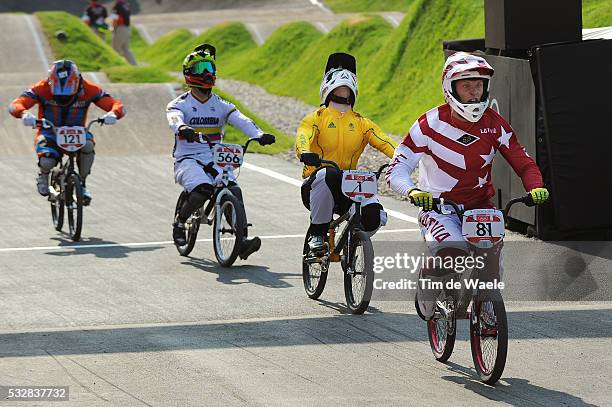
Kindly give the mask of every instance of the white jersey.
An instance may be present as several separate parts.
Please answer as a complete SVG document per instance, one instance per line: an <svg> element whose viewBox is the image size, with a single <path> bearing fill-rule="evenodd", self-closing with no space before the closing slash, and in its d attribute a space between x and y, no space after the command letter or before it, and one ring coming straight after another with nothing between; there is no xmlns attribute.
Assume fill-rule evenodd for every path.
<svg viewBox="0 0 612 407"><path fill-rule="evenodd" d="M222 142L226 123L238 128L250 138L255 138L260 136L264 133L253 121L241 113L234 105L213 93L207 101L202 103L193 96L190 91L181 95L169 103L166 110L169 125L175 135L175 143L173 153L174 160L179 161L188 157L193 157L206 164L213 159L212 152L207 143L189 143L178 136L178 130L181 125L188 125L198 132L206 134L214 144Z"/></svg>

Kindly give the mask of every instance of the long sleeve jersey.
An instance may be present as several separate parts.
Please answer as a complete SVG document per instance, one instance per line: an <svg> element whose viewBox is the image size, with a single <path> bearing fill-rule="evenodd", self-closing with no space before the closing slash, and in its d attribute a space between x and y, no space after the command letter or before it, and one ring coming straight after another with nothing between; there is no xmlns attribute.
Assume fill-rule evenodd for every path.
<svg viewBox="0 0 612 407"><path fill-rule="evenodd" d="M54 99L46 78L36 83L26 90L17 98L10 103L9 108L10 114L19 119L23 112L31 108L35 105L38 105L38 119L44 118L52 122L56 126L83 126L86 124L88 108L92 102L102 109L109 112L113 111L118 118L122 118L126 113L122 102L114 98L98 85L83 79L83 81L75 102L67 106L60 106Z"/></svg>
<svg viewBox="0 0 612 407"><path fill-rule="evenodd" d="M192 127L195 131L206 134L213 143L222 143L225 130L225 125L229 124L239 129L250 138L255 138L260 136L264 133L254 122L243 114L230 102L213 93L207 101L201 102L192 95L191 90L172 100L167 106L166 112L169 125L175 136L175 141L173 153L174 160L180 160L188 156L197 156L201 161L209 162L213 160L212 152L207 143L190 143L178 136L179 126L186 125Z"/></svg>
<svg viewBox="0 0 612 407"><path fill-rule="evenodd" d="M355 169L362 153L368 144L380 151L391 158L397 143L391 139L374 123L370 120L353 111L342 113L332 107L323 107L303 119L297 131L295 150L296 156L299 160L301 154L305 152L313 152L318 154L320 158L336 162L341 169ZM305 179L314 172L315 167L305 165L301 176Z"/></svg>
<svg viewBox="0 0 612 407"><path fill-rule="evenodd" d="M495 190L491 180L492 161L499 151L520 178L527 191L543 185L542 175L536 164L519 142L510 125L494 110L488 107L482 118L476 123L451 120L451 109L448 103L428 111L414 123L404 141L397 147L386 175L387 184L394 190L404 196L414 186L410 178L412 172L419 164L419 185L421 189L432 193L434 197L442 197L462 204L468 209L484 205L494 196Z"/></svg>

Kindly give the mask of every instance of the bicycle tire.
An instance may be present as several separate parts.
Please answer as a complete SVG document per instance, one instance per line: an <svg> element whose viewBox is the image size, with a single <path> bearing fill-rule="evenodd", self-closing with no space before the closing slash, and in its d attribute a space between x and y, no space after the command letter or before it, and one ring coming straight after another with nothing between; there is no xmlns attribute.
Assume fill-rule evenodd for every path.
<svg viewBox="0 0 612 407"><path fill-rule="evenodd" d="M360 246L363 248L363 270L352 273L348 273L348 263L355 267L355 263L361 260L352 258L346 260L346 268L343 264L344 278L344 285L345 297L347 305L352 314L363 314L367 309L370 302L373 289L373 282L374 276L373 267L374 255L373 246L369 237L364 231L357 231L352 236L351 243L352 247L350 251L354 257L355 249ZM362 281L363 289L363 293L356 295L354 288L355 279L359 275ZM343 249L345 256L347 251L347 245Z"/></svg>
<svg viewBox="0 0 612 407"><path fill-rule="evenodd" d="M219 206L221 214L215 213L213 228L213 243L215 256L217 260L222 267L230 267L235 261L241 249L246 230L246 214L243 205L237 197L231 193L227 193L222 196ZM223 242L230 238L222 236L223 232L228 232L228 234L233 235L233 243L225 249ZM230 228L223 227L223 220L224 218ZM217 224L221 219L221 225Z"/></svg>
<svg viewBox="0 0 612 407"><path fill-rule="evenodd" d="M59 175L59 170L55 169L51 173L49 179L49 186L53 188L53 190L57 191L57 194L54 198L54 200L50 200L50 203L52 220L55 230L61 231L63 226L64 220L64 202L63 195L61 189L61 184L58 179Z"/></svg>
<svg viewBox="0 0 612 407"><path fill-rule="evenodd" d="M174 244L177 250L181 256L188 256L192 251L195 245L200 226L202 213L202 209L200 208L189 217L185 223L187 241L187 245L181 246ZM175 219L186 198L187 198L187 193L184 191L182 191L177 201L174 218Z"/></svg>
<svg viewBox="0 0 612 407"><path fill-rule="evenodd" d="M456 320L453 313L452 320L449 324L448 319L444 318L431 319L427 321L427 328L429 341L432 352L437 361L444 363L449 359L453 352L456 338ZM444 338L442 341L440 333L444 332ZM449 327L450 323L453 323L454 329ZM414 305L418 307L418 303Z"/></svg>
<svg viewBox="0 0 612 407"><path fill-rule="evenodd" d="M75 173L71 173L68 177L64 196L69 228L69 236L74 241L80 240L82 230L83 218L83 188L80 177Z"/></svg>
<svg viewBox="0 0 612 407"><path fill-rule="evenodd" d="M329 266L329 257L321 262L312 263L305 261L310 250L308 243L310 237L310 233L307 233L305 238L303 250L302 263L302 274L304 287L308 297L315 300L319 298L323 292L326 284ZM313 268L318 267L320 273L313 273Z"/></svg>
<svg viewBox="0 0 612 407"><path fill-rule="evenodd" d="M490 385L494 385L500 378L504 370L507 356L508 344L508 331L507 316L501 293L497 290L479 293L480 298L476 298L472 304L472 311L470 317L470 339L473 362L481 381ZM489 325L485 327L486 323L482 317L482 312L485 304L490 304L495 316L495 326ZM494 361L492 361L483 354L483 348L491 349L495 347L495 352ZM490 346L483 344L489 342L482 340L485 338L495 338L497 344Z"/></svg>

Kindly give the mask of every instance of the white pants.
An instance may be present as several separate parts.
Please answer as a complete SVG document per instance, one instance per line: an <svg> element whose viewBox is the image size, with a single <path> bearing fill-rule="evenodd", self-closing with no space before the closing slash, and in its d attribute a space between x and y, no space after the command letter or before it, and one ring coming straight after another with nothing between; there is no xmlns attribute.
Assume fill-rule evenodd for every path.
<svg viewBox="0 0 612 407"><path fill-rule="evenodd" d="M202 164L206 164L195 159L187 158L179 162L175 162L174 169L175 182L182 186L189 194L194 188L201 184L210 184L214 186L220 178L223 172L222 167L214 166L214 169L220 174L215 178L204 170ZM229 181L237 182L234 173L230 169L229 176Z"/></svg>

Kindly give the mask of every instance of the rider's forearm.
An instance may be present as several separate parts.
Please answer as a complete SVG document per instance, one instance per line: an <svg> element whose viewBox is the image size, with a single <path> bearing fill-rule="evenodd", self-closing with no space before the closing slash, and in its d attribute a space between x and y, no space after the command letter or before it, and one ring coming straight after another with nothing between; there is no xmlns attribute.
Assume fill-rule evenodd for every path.
<svg viewBox="0 0 612 407"><path fill-rule="evenodd" d="M387 183L392 190L403 196L407 194L409 190L415 187L415 186L411 179L411 175L415 168L420 158L420 157L412 152L408 147L401 143L396 150L392 160L387 170L385 177Z"/></svg>
<svg viewBox="0 0 612 407"><path fill-rule="evenodd" d="M8 108L10 114L16 118L21 118L23 112L31 108L36 102L35 100L22 96L13 101Z"/></svg>
<svg viewBox="0 0 612 407"><path fill-rule="evenodd" d="M174 108L169 108L166 113L169 126L175 136L178 133L179 129L182 125L185 125L183 113L179 110Z"/></svg>
<svg viewBox="0 0 612 407"><path fill-rule="evenodd" d="M228 123L235 127L239 129L244 133L250 138L255 138L259 137L264 133L255 123L255 122L243 114L239 110L235 110L229 114L228 119Z"/></svg>

